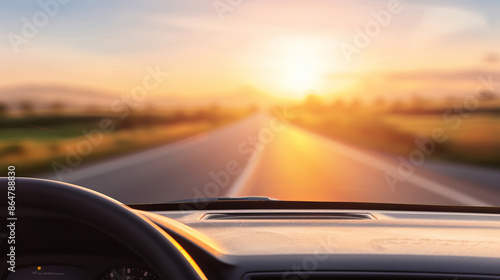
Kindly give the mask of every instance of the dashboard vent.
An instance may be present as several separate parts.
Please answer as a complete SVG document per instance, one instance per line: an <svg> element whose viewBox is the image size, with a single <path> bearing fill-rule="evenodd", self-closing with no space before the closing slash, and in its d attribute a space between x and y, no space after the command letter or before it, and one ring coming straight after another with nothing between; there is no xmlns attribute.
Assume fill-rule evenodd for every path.
<svg viewBox="0 0 500 280"><path fill-rule="evenodd" d="M202 218L204 220L371 220L376 218L370 214L364 213L339 213L317 212L256 212L252 213L209 213L205 214Z"/></svg>
<svg viewBox="0 0 500 280"><path fill-rule="evenodd" d="M311 273L304 272L296 275L285 272L275 272L273 273L252 273L244 275L243 280L272 280L295 279L322 280L387 280L442 280L477 280L500 279L500 276L482 275L452 274L438 274L416 273L403 273L381 272L309 272Z"/></svg>

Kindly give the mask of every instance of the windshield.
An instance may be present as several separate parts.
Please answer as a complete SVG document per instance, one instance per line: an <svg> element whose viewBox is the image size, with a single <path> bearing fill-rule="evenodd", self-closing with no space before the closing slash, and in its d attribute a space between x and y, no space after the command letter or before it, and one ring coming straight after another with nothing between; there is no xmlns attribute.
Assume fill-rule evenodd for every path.
<svg viewBox="0 0 500 280"><path fill-rule="evenodd" d="M0 165L3 176L14 167L16 176L38 177L72 183L101 192L125 203L151 203L224 197L264 196L280 200L493 206L500 206L500 93L500 26L498 1L452 1L366 0L346 1L307 0L119 1L41 0L39 1L0 1Z"/></svg>

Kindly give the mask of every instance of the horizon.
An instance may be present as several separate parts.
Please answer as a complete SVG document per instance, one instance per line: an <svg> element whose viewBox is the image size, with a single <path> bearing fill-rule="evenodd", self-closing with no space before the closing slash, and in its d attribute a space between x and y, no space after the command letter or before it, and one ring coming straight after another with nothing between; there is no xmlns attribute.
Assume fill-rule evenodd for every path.
<svg viewBox="0 0 500 280"><path fill-rule="evenodd" d="M271 100L301 100L311 93L329 100L358 98L368 100L380 97L390 100L410 98L416 94L425 98L444 98L471 93L482 80L500 74L500 55L494 47L500 40L500 23L494 12L497 2L447 1L334 1L318 0L313 3L300 1L242 1L233 6L194 1L183 1L179 3L149 2L139 7L131 1L101 3L97 1L60 1L58 6L43 6L37 3L4 3L9 9L0 9L2 27L0 49L1 70L0 95L7 96L10 89L19 90L31 85L47 88L65 87L74 91L95 91L116 96L133 91L151 71L147 66L169 75L153 89L148 89L148 97L152 99L167 98L188 104L202 100L219 99L246 94L258 96L264 102ZM47 21L37 27L35 14L47 12ZM34 28L29 36L30 23Z"/></svg>

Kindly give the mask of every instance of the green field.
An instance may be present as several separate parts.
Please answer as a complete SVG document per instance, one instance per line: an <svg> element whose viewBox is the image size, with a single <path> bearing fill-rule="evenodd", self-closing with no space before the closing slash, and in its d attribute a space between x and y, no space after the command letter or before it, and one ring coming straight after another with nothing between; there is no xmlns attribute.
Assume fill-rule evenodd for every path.
<svg viewBox="0 0 500 280"><path fill-rule="evenodd" d="M207 114L192 117L179 119L177 115L175 119L168 115L149 116L142 118L135 118L134 123L120 121L115 118L106 116L82 117L69 116L55 119L50 118L28 119L6 119L0 120L4 125L0 132L0 168L6 170L7 165L15 165L19 176L29 176L40 173L54 171L54 162L65 163L70 159L80 158L78 165L114 156L120 155L174 142L189 137L207 132L247 116L250 112L243 110L226 110L216 112L221 117L207 116ZM110 120L110 126L103 130L100 122L104 119Z"/></svg>

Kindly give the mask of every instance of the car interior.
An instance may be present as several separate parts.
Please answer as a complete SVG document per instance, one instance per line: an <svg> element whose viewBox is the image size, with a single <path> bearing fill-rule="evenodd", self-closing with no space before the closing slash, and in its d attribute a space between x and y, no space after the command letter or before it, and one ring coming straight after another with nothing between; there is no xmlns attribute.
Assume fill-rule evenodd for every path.
<svg viewBox="0 0 500 280"><path fill-rule="evenodd" d="M500 279L500 11L499 0L123 0L0 0L0 280L457 280Z"/></svg>
<svg viewBox="0 0 500 280"><path fill-rule="evenodd" d="M267 279L499 279L499 210L485 207L454 207L450 206L416 207L395 204L287 202L279 203L262 200L212 202L200 211L190 203L125 205L101 194L76 186L47 180L18 178L17 182L18 208L16 267L22 267L14 273L4 273L4 279ZM2 263L2 271L7 271L7 261ZM7 244L4 237L2 244L4 251ZM7 181L3 178L1 184L6 185Z"/></svg>

